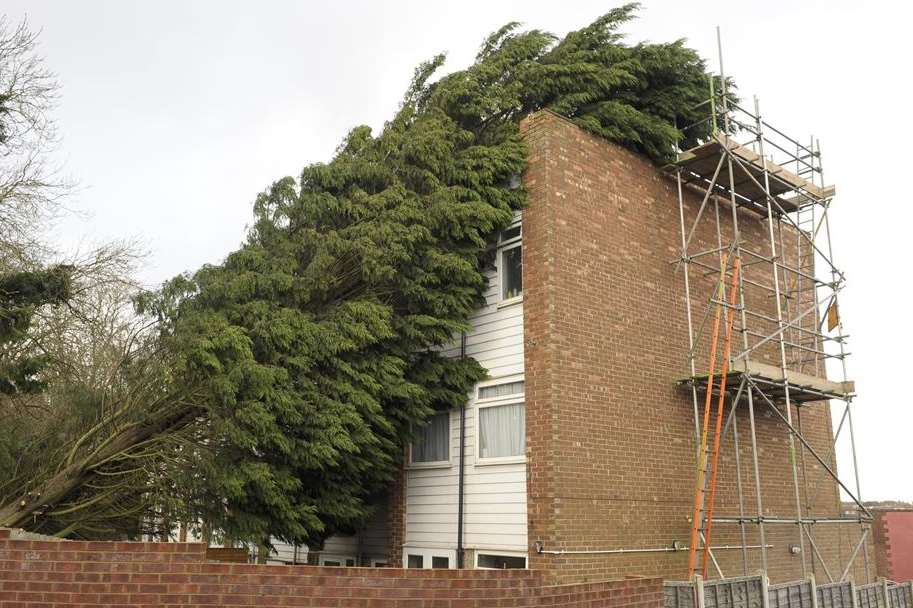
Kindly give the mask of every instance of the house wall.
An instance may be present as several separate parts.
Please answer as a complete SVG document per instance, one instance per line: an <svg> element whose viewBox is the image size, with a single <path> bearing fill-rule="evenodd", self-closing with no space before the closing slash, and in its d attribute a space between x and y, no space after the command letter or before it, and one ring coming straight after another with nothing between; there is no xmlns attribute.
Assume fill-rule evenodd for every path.
<svg viewBox="0 0 913 608"><path fill-rule="evenodd" d="M873 510L875 517L875 523L873 529L875 549L875 556L878 576L899 582L913 580L913 510L883 510Z"/></svg>
<svg viewBox="0 0 913 608"><path fill-rule="evenodd" d="M334 535L325 540L323 547L314 558L321 566L326 560L337 561L344 566L348 560L355 560L355 566L370 566L377 562L387 563L387 541L389 533L388 528L389 519L386 504L380 504L365 524L364 528L354 535ZM300 545L296 553L293 545L274 539L272 552L268 561L272 563L308 563L311 551L307 545Z"/></svg>
<svg viewBox="0 0 913 608"><path fill-rule="evenodd" d="M445 466L407 466L394 486L383 516L373 518L359 536L333 536L325 542L320 558L337 560L348 556L363 555L369 559L382 559L392 566L403 566L405 553L423 553L427 565L433 555L449 557L451 568L456 565L457 540L460 418L458 409L450 413L450 462ZM475 552L484 551L523 555L527 553L526 462L503 464L479 463L476 456L477 416L476 402L477 386L465 410L464 531L465 564L471 568ZM507 304L501 301L497 268L485 272L490 283L484 295L486 303L469 318L473 329L466 334L466 355L474 358L488 371L488 379L478 385L524 380L523 300ZM290 561L293 547L276 542L275 561ZM461 340L457 340L443 349L444 356L461 357ZM299 548L298 561L307 560L307 548Z"/></svg>
<svg viewBox="0 0 913 608"><path fill-rule="evenodd" d="M671 579L687 577L687 552L562 555L535 554L531 545L539 540L546 551L588 551L671 547L674 541L688 545L695 476L695 431L691 394L676 382L687 375L687 331L682 271L673 263L681 248L676 184L645 158L587 133L554 114L540 111L522 124L530 158L523 182L531 195L524 217L524 321L527 424L529 541L532 568L549 570L562 583L626 574L662 575ZM764 516L795 516L796 510L786 429L763 404L756 405ZM807 452L799 486L808 488L801 498L804 512L820 516L839 516L839 496L824 469ZM770 576L774 581L801 578L801 558L789 550L800 542L796 526L766 525ZM859 535L858 527L821 525L811 531L831 573L841 573ZM802 407L800 425L813 447L833 465L830 411L825 402ZM731 432L723 442L716 505L718 515L737 515L735 454ZM738 212L743 243L763 254L767 248L767 220L749 212ZM760 551L752 549L744 569L740 551L716 551L723 573L732 576L760 569ZM746 514L756 514L750 447L743 439L740 450ZM699 323L716 278L692 271L693 306ZM691 250L709 250L718 246L715 225L707 220L698 227ZM716 525L713 545L738 545L741 541L737 525ZM765 292L749 292L746 297L754 310L772 309L774 302ZM745 277L770 285L769 264L745 268ZM686 191L685 216L689 226L702 202L699 195ZM804 542L809 572L827 581L823 568ZM745 526L748 545L760 544L756 526ZM749 423L742 407L735 419L743 436ZM705 340L697 346L699 356L709 351ZM857 583L866 580L863 571L855 569ZM721 212L729 219L730 209L721 204ZM786 259L796 258L787 243ZM724 241L732 236L724 227Z"/></svg>
<svg viewBox="0 0 913 608"><path fill-rule="evenodd" d="M481 464L476 457L477 410L474 397L468 403L465 414L465 456L464 545L468 552L466 565L471 566L472 551L482 549L526 553L527 546L526 483L526 466L523 462L507 464ZM460 419L458 409L450 412L450 462L447 466L430 468L407 467L405 478L405 551L412 549L442 549L448 551L452 566L456 564ZM510 380L523 380L523 301L504 306L500 301L500 291L496 271L488 271L489 286L485 294L486 304L471 317L473 329L466 335L466 355L473 357L488 370L489 379L480 385ZM444 350L445 356L460 357L460 340Z"/></svg>

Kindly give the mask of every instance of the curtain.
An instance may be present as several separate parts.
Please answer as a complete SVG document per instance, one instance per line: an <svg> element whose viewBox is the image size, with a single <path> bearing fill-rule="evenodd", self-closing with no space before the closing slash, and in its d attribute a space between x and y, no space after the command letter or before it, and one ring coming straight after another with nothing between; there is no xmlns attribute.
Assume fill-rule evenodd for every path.
<svg viewBox="0 0 913 608"><path fill-rule="evenodd" d="M493 458L525 455L525 407L523 403L479 408L480 449L479 458Z"/></svg>
<svg viewBox="0 0 913 608"><path fill-rule="evenodd" d="M416 438L412 446L412 463L445 461L449 460L449 434L450 430L449 417L449 412L443 412L430 417L427 425L417 430Z"/></svg>

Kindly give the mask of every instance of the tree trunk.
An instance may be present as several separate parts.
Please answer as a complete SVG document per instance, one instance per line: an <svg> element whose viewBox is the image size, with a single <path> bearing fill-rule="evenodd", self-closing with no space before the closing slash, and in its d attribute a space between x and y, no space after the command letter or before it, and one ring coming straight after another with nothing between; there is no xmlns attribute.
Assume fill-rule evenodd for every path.
<svg viewBox="0 0 913 608"><path fill-rule="evenodd" d="M269 556L270 550L265 540L258 545L257 554L257 564L266 564Z"/></svg>
<svg viewBox="0 0 913 608"><path fill-rule="evenodd" d="M23 527L41 513L54 508L74 491L93 476L93 468L107 459L117 455L149 439L184 427L195 419L197 413L194 408L171 414L142 426L132 427L121 431L103 448L97 453L88 455L59 471L38 488L4 505L0 505L0 528L6 527L10 528Z"/></svg>

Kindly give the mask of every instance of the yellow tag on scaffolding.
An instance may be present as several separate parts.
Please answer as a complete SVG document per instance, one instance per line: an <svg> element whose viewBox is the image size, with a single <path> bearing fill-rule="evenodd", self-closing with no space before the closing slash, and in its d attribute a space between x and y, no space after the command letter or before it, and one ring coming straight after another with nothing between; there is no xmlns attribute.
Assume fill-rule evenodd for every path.
<svg viewBox="0 0 913 608"><path fill-rule="evenodd" d="M828 331L832 331L839 323L839 316L836 299L835 298L830 305L827 312L827 319Z"/></svg>

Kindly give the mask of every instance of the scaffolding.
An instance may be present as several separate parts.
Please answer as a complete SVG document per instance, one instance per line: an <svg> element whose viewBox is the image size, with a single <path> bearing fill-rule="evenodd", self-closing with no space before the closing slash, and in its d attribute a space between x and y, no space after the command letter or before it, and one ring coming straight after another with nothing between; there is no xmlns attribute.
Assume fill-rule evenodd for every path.
<svg viewBox="0 0 913 608"><path fill-rule="evenodd" d="M680 153L667 169L677 182L682 251L675 263L683 273L688 335L688 376L680 380L692 395L697 466L697 477L691 546L702 551L710 560L720 578L724 577L710 543L709 530L713 525L737 524L741 535L743 571L748 572L747 526L756 525L761 568L768 570L768 526L793 525L804 576L814 572L818 563L831 583L846 580L861 553L867 579L871 579L867 543L872 516L861 500L852 413L855 384L846 377L847 340L837 302L846 280L834 261L828 215L836 188L825 184L818 139L803 143L784 134L762 118L756 96L751 109L744 108L729 92L720 49L720 79L710 81L709 118L682 130L711 127L709 140ZM794 508L788 513L769 515L765 511L756 421L762 409L785 427ZM841 489L855 504L854 513L822 516L809 512L808 463L815 460L837 486L838 506ZM731 434L734 442L738 514L715 515L713 510L720 436ZM831 572L816 543L813 528L821 524L849 525L853 549L842 572ZM826 408L829 402L843 410L828 453L821 453L803 433L801 416L804 408ZM851 488L836 475L835 446L845 428L849 435L854 481ZM727 323L734 323L731 353L727 343L720 372L714 373L720 310L725 311ZM708 436L711 397L718 399L720 418L728 404L725 425L716 422L715 448L711 448ZM753 490L743 486L740 442L749 441ZM748 428L740 437L736 410L747 410ZM745 491L752 491L756 513L746 513ZM689 562L689 576L696 574L693 555ZM710 357L699 357L709 343ZM828 366L838 379L827 380Z"/></svg>

